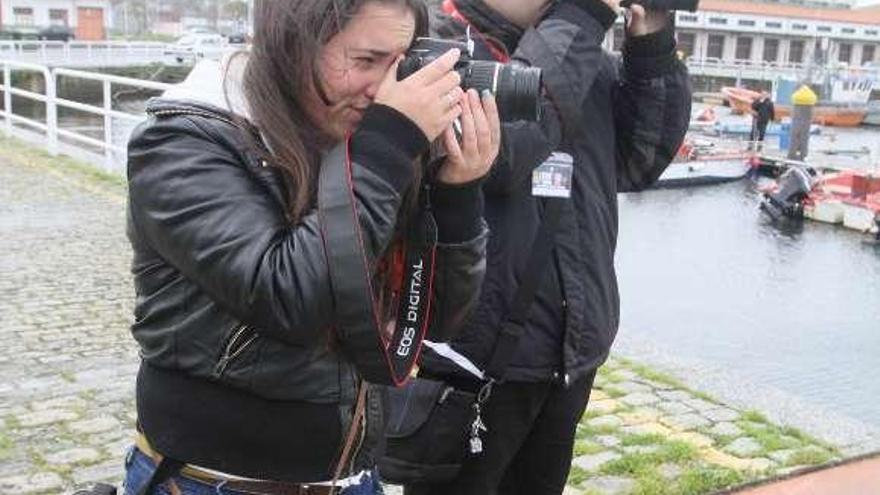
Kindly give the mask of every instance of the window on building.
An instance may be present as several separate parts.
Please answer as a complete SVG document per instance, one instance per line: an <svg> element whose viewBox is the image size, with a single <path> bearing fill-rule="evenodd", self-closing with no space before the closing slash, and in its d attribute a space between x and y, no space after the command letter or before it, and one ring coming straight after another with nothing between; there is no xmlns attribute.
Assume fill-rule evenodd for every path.
<svg viewBox="0 0 880 495"><path fill-rule="evenodd" d="M679 32L677 35L677 49L683 53L685 57L690 56L694 54L695 44L695 33L685 32Z"/></svg>
<svg viewBox="0 0 880 495"><path fill-rule="evenodd" d="M852 48L853 48L852 44L846 43L841 43L838 47L838 61L845 63L850 63L852 58Z"/></svg>
<svg viewBox="0 0 880 495"><path fill-rule="evenodd" d="M878 31L876 30L870 30L866 29L865 32L866 35L872 36L876 36L878 35Z"/></svg>
<svg viewBox="0 0 880 495"><path fill-rule="evenodd" d="M769 38L764 40L763 55L762 60L769 62L775 62L778 60L779 48L780 40L778 39Z"/></svg>
<svg viewBox="0 0 880 495"><path fill-rule="evenodd" d="M828 33L832 32L832 28L829 26L818 26L817 29L818 32L824 32Z"/></svg>
<svg viewBox="0 0 880 495"><path fill-rule="evenodd" d="M744 20L742 19L738 21L738 26L752 27L756 25L756 22L753 20Z"/></svg>
<svg viewBox="0 0 880 495"><path fill-rule="evenodd" d="M773 22L769 21L765 23L766 28L771 28L778 29L782 28L782 23L778 22Z"/></svg>
<svg viewBox="0 0 880 495"><path fill-rule="evenodd" d="M722 58L724 54L725 37L722 35L709 35L707 45L706 56L712 58Z"/></svg>
<svg viewBox="0 0 880 495"><path fill-rule="evenodd" d="M51 25L68 26L68 11L65 9L49 9L49 15L50 23Z"/></svg>
<svg viewBox="0 0 880 495"><path fill-rule="evenodd" d="M726 18L712 17L710 18L709 19L709 23L712 24L721 25L725 25L727 24L727 20Z"/></svg>
<svg viewBox="0 0 880 495"><path fill-rule="evenodd" d="M851 28L842 28L841 31L841 33L846 34L855 34L855 29Z"/></svg>
<svg viewBox="0 0 880 495"><path fill-rule="evenodd" d="M792 23L792 29L795 30L799 30L804 31L808 29L808 26L805 24Z"/></svg>
<svg viewBox="0 0 880 495"><path fill-rule="evenodd" d="M876 52L876 45L863 45L862 49L861 64L863 65L874 61L875 56Z"/></svg>
<svg viewBox="0 0 880 495"><path fill-rule="evenodd" d="M34 25L34 13L32 8L28 7L13 7L13 20L16 25L26 26L30 26Z"/></svg>
<svg viewBox="0 0 880 495"><path fill-rule="evenodd" d="M736 45L735 58L738 60L750 60L752 55L752 47L753 39L750 37L745 37L739 36L736 41Z"/></svg>
<svg viewBox="0 0 880 495"><path fill-rule="evenodd" d="M788 60L786 60L790 63L802 63L804 58L804 41L800 40L792 40L789 45Z"/></svg>
<svg viewBox="0 0 880 495"><path fill-rule="evenodd" d="M698 20L698 16L694 15L681 14L678 18L679 21L696 23Z"/></svg>

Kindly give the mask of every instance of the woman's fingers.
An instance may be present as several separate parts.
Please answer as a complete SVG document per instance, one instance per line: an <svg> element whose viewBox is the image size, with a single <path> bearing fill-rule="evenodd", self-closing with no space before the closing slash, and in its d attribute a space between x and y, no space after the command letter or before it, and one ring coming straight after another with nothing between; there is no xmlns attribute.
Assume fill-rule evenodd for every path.
<svg viewBox="0 0 880 495"><path fill-rule="evenodd" d="M501 135L500 116L496 99L489 90L484 90L482 96L482 105L489 123L491 135L491 141L495 149L495 153L497 154L501 139Z"/></svg>
<svg viewBox="0 0 880 495"><path fill-rule="evenodd" d="M479 155L477 137L474 116L474 109L468 93L461 100L462 114L460 118L461 126L462 144L462 148L465 159L465 166L475 166L473 162L479 160Z"/></svg>
<svg viewBox="0 0 880 495"><path fill-rule="evenodd" d="M475 127L476 140L480 157L485 160L491 157L492 153L492 139L489 121L487 117L480 97L474 89L468 92L468 98L470 101L470 105L473 109L473 115Z"/></svg>
<svg viewBox="0 0 880 495"><path fill-rule="evenodd" d="M460 163L464 161L463 153L460 146L454 129L451 124L443 133L443 143L448 156L454 163Z"/></svg>
<svg viewBox="0 0 880 495"><path fill-rule="evenodd" d="M424 67L417 71L407 79L420 86L427 86L447 76L452 70L460 57L460 50L456 48L448 51Z"/></svg>

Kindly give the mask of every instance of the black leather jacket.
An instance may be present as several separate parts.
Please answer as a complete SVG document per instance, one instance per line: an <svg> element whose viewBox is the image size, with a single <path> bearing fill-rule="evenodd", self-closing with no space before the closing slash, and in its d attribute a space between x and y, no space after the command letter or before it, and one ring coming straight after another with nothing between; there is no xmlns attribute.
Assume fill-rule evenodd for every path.
<svg viewBox="0 0 880 495"><path fill-rule="evenodd" d="M140 345L145 371L160 370L193 379L202 386L245 393L243 401L276 401L343 406L343 415L334 417L345 425L345 410L354 400L357 375L349 361L328 342L335 303L322 238L319 218L313 210L292 226L285 217L286 192L278 169L265 161L246 137L247 130L227 112L207 104L153 99L147 110L151 118L133 133L128 150L129 205L128 232L134 253L133 270L137 296L132 333ZM373 106L350 143L355 198L369 259L377 259L392 240L403 193L412 181L414 159L428 144L413 123L386 107ZM431 332L455 330L475 301L485 268L486 224L481 220L479 186L467 190L452 188L434 194L440 241L437 254L435 303ZM178 417L169 427L165 419L173 405L163 404L162 386L139 384L138 406L141 423L160 452L238 474L300 480L325 478L327 473L298 472L295 465L283 474L257 465L258 472L211 458L193 459L201 455L177 444L186 431L205 421L215 421L214 429L236 429L221 414ZM328 451L334 451L337 438L327 433ZM272 419L255 417L245 420L264 423Z"/></svg>

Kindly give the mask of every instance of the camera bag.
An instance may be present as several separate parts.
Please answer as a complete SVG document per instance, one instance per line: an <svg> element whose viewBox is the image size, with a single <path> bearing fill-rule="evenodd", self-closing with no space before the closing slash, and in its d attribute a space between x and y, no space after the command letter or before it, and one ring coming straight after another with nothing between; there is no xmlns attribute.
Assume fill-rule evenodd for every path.
<svg viewBox="0 0 880 495"><path fill-rule="evenodd" d="M389 387L386 412L385 449L378 463L383 479L399 484L448 482L457 476L468 456L478 456L482 451L481 433L492 426L483 424L481 411L491 395L493 385L503 379L505 370L518 346L543 270L550 258L554 243L547 240L553 238L564 202L561 198L548 198L545 204L544 217L533 243L524 278L515 295L511 311L501 328L485 372L481 371L465 357L443 344L437 344L426 341L425 345L475 376L479 387L476 391L464 390L442 380L427 378L414 378L402 387L396 388Z"/></svg>

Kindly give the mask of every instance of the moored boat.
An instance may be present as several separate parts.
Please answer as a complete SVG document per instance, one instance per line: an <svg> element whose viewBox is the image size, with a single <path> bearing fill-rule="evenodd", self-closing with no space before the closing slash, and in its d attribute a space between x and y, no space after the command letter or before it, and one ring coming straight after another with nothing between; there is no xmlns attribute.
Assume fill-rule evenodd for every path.
<svg viewBox="0 0 880 495"><path fill-rule="evenodd" d="M738 147L725 149L718 146L715 142L705 139L691 139L685 140L680 149L676 160L668 166L664 172L653 185L652 188L674 188L709 185L734 181L742 179L747 176L756 160L754 153L742 149Z"/></svg>
<svg viewBox="0 0 880 495"><path fill-rule="evenodd" d="M805 218L826 223L839 224L856 231L877 233L880 228L880 174L859 170L840 170L813 177L805 168L793 166L781 176L777 183L763 191L764 197L761 208L776 220L783 217L794 218Z"/></svg>
<svg viewBox="0 0 880 495"><path fill-rule="evenodd" d="M859 127L864 121L867 114L867 109L865 108L842 106L833 106L819 105L813 108L812 122L819 125L841 127ZM788 105L775 105L775 115L777 119L782 119L790 117L792 113L792 106Z"/></svg>

